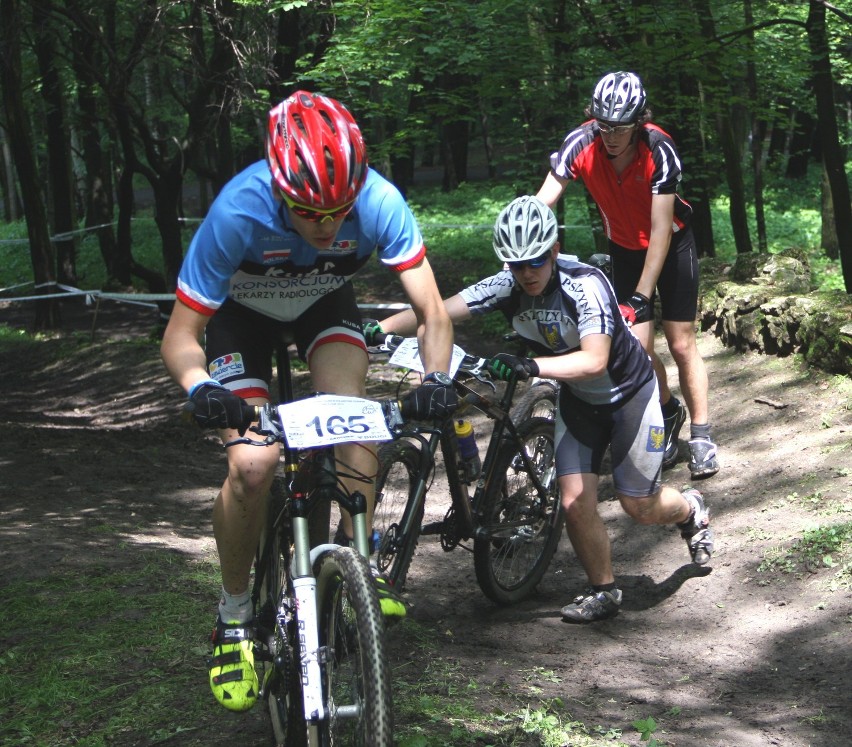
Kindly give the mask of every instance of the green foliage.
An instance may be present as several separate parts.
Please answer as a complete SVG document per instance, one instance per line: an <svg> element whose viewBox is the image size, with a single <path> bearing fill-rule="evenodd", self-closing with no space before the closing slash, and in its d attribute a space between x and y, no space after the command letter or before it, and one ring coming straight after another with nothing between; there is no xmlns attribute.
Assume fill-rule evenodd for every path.
<svg viewBox="0 0 852 747"><path fill-rule="evenodd" d="M202 654L209 623L209 595L215 587L213 566L188 563L165 551L134 549L145 554L147 562L141 572L95 565L79 569L61 568L39 580L13 581L3 586L5 624L14 634L0 656L0 700L3 704L3 745L100 745L137 742L159 735L159 740L193 728L211 707L207 699L185 697L206 679ZM92 532L111 534L117 531L103 524Z"/></svg>
<svg viewBox="0 0 852 747"><path fill-rule="evenodd" d="M636 730L640 732L640 738L642 742L648 742L648 747L660 747L660 743L653 737L658 725L654 718L649 716L648 718L634 721L632 725Z"/></svg>
<svg viewBox="0 0 852 747"><path fill-rule="evenodd" d="M597 725L592 727L573 719L560 698L547 698L536 692L515 694L516 708L506 712L489 711L483 704L480 691L482 684L470 681L454 659L445 655L445 642L436 628L408 619L404 626L405 640L416 648L416 661L424 663L415 667L399 667L394 670L394 704L396 712L397 737L400 747L455 747L487 745L491 747L508 747L519 744L535 744L544 747L619 747L621 732L618 728ZM541 670L541 679L535 674L536 681L553 681L554 677Z"/></svg>
<svg viewBox="0 0 852 747"><path fill-rule="evenodd" d="M778 546L768 549L757 571L768 573L800 574L806 570L833 569L833 574L827 584L829 590L844 589L848 590L852 585L852 521L842 523L817 526L806 530L801 537L794 539L788 547Z"/></svg>

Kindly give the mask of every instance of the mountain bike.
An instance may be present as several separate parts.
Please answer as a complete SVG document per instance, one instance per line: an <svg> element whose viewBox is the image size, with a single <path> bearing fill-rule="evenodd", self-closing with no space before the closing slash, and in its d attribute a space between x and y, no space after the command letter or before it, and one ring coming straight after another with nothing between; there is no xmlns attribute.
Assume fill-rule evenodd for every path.
<svg viewBox="0 0 852 747"><path fill-rule="evenodd" d="M516 424L509 413L518 382L514 376L498 399L495 386L486 373L487 359L467 355L456 346L461 361L452 379L461 402L460 411L440 422L408 422L394 428L396 440L380 448L373 527L377 535L376 564L398 591L402 591L420 535L438 534L443 550L450 551L472 539L477 582L488 598L499 604L514 604L530 595L545 574L561 536L563 516L555 473L553 420L534 418ZM493 422L493 428L472 497L462 474L453 417L473 407ZM422 527L427 492L432 483L440 448L452 503L442 522ZM379 354L392 354L403 344L417 345L415 341L388 334L383 345L370 351ZM476 391L480 384L491 386L492 394Z"/></svg>
<svg viewBox="0 0 852 747"><path fill-rule="evenodd" d="M321 394L294 401L288 351L283 344L277 354L280 404L254 408L259 423L250 429L264 440L241 438L225 444L248 443L264 446L282 443L281 475L276 475L270 494L266 524L256 557L252 593L255 616L255 660L261 687L258 699L267 701L276 745L322 747L334 745L387 746L393 745L391 686L384 642L384 625L370 567L366 522L366 497L359 491L346 492L339 478L345 473L365 482L372 479L335 460L334 443L390 439L389 427L401 422L397 403ZM330 502L335 501L352 515L356 548L328 544Z"/></svg>

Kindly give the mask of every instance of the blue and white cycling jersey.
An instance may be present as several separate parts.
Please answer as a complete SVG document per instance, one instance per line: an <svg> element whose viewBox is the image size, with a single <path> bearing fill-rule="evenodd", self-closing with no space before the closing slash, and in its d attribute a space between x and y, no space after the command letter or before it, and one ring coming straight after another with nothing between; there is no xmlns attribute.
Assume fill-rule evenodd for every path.
<svg viewBox="0 0 852 747"><path fill-rule="evenodd" d="M593 405L614 404L634 394L654 376L650 359L622 319L612 287L600 270L560 254L557 259L558 273L540 296L531 296L521 291L510 270L504 270L459 292L472 314L501 311L513 328L527 343L532 351L540 355L560 355L578 351L582 336L597 333L606 334L612 338L610 355L606 372L598 378L560 382L579 399Z"/></svg>
<svg viewBox="0 0 852 747"><path fill-rule="evenodd" d="M323 252L315 249L293 229L285 206L273 198L270 171L265 161L259 161L235 176L218 195L191 242L178 277L177 297L190 308L209 316L228 298L279 321L292 321L322 296L342 286L366 263L374 251L385 266L400 271L416 265L426 253L420 230L404 199L395 186L371 169L350 213L343 222L332 246Z"/></svg>

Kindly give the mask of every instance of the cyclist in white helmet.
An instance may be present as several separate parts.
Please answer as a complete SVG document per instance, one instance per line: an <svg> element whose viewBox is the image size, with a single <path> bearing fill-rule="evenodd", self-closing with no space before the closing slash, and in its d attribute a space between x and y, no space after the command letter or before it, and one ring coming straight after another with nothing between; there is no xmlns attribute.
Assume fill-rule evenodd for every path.
<svg viewBox="0 0 852 747"><path fill-rule="evenodd" d="M474 315L499 310L536 355L535 359L500 353L492 359L491 372L499 378L543 376L560 383L559 406L556 419L556 465L568 536L588 577L589 588L560 610L566 622L585 623L608 618L618 613L623 598L613 574L609 537L598 511L598 489L604 453L609 449L616 495L625 512L640 524L677 524L695 563L708 563L713 549L713 536L703 498L695 488L682 492L660 483L664 450L664 425L657 382L650 359L623 319L612 287L601 270L558 253L557 222L552 210L536 197L518 197L499 213L493 232L493 249L507 268L472 285L443 302L455 323ZM417 327L413 311L404 311L379 323L371 319L370 330L409 334Z"/></svg>
<svg viewBox="0 0 852 747"><path fill-rule="evenodd" d="M689 469L693 479L710 477L719 470L717 451L710 434L707 372L696 342L695 328L698 293L698 264L694 235L689 225L692 209L676 192L681 179L681 162L672 138L652 122L642 81L634 73L621 71L607 74L597 83L586 111L587 121L569 133L550 159L551 170L536 195L553 208L570 180L581 179L599 208L608 241L612 267L612 282L626 318L652 358L659 381L666 428L665 468L675 465L678 457L677 439L688 410L690 418ZM665 368L654 350L654 302L659 293L663 331L677 369L685 407L670 391Z"/></svg>

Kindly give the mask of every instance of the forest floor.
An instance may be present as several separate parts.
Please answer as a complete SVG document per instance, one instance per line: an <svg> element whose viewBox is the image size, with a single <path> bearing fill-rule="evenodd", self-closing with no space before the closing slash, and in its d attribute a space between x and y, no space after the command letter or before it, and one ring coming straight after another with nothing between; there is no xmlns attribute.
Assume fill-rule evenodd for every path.
<svg viewBox="0 0 852 747"><path fill-rule="evenodd" d="M671 527L640 527L629 520L602 483L600 510L610 533L617 580L625 595L622 610L616 618L587 626L565 625L558 610L584 587L584 576L565 536L536 596L514 607L498 608L488 602L476 584L471 556L462 550L444 554L435 537L422 538L405 588L410 620L389 631L396 672L427 671L409 631L426 629L441 642L439 655L475 685L475 696L482 713L514 712L524 697L531 703L559 699L576 721L620 729L619 743L638 745L640 737L631 722L653 716L659 743L684 747L838 747L852 744L852 596L849 567L842 572L819 554L796 552L795 541L813 527L848 524L852 505L852 396L847 379L800 367L797 361L733 352L705 333L699 343L710 373L712 418L722 471L700 485L709 507L717 546L711 562L702 568L691 565L684 542ZM92 309L66 312L66 332L20 354L8 351L0 360L0 425L4 434L0 468L0 555L5 578L38 578L50 564L86 564L95 552L101 561L132 568L137 559L126 547L164 546L188 558L215 558L208 511L223 474L223 457L214 440L177 418L182 395L166 377L150 335L155 313L126 306L104 304L94 325ZM264 724L258 712L238 717L218 709L210 699L210 719L187 735L136 744L264 745ZM457 329L457 343L474 353L489 354L500 346L474 329ZM449 501L439 479L429 495L429 516L441 519ZM0 307L0 322L25 324L33 309ZM129 527L114 545L94 530L104 522ZM689 481L681 442L681 461L664 477L678 487ZM520 737L476 744L543 745ZM449 274L441 287L460 287L459 276ZM197 692L207 689L202 670ZM210 588L212 621L216 589Z"/></svg>

